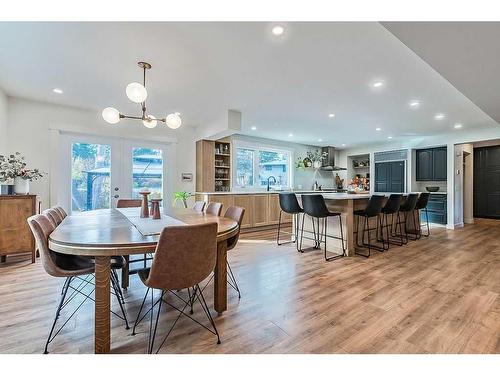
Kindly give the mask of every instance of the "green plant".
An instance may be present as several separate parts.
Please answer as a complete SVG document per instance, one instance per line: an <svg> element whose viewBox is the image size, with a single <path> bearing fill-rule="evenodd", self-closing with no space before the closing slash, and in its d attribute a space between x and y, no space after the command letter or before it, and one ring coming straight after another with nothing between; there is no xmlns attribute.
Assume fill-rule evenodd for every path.
<svg viewBox="0 0 500 375"><path fill-rule="evenodd" d="M328 154L325 152L321 152L321 150L317 149L319 150L311 151L307 151L307 157L313 162L321 162L326 158Z"/></svg>
<svg viewBox="0 0 500 375"><path fill-rule="evenodd" d="M194 194L183 191L179 191L181 192L175 192L174 194L173 205L175 206L176 202L180 200L182 201L185 208L187 208L187 199L193 195Z"/></svg>
<svg viewBox="0 0 500 375"><path fill-rule="evenodd" d="M37 169L27 169L26 166L25 157L21 153L17 152L16 153L8 156L0 155L0 182L4 182L8 181L17 177L27 180L31 181L36 180L43 177L45 174Z"/></svg>

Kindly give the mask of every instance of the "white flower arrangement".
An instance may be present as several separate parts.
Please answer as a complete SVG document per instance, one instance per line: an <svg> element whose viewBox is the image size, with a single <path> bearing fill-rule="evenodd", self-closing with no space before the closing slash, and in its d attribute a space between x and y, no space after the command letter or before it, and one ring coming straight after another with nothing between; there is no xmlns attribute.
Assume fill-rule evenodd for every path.
<svg viewBox="0 0 500 375"><path fill-rule="evenodd" d="M0 182L8 182L18 177L27 180L31 181L36 180L43 177L46 174L36 169L27 169L26 166L25 157L21 153L17 152L8 156L0 155Z"/></svg>

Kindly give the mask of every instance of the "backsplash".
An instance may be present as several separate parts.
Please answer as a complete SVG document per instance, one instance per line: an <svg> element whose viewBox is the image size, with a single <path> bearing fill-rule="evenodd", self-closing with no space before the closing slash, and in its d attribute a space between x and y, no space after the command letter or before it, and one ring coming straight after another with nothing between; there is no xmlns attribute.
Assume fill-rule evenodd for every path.
<svg viewBox="0 0 500 375"><path fill-rule="evenodd" d="M425 188L428 186L438 186L439 188L439 192L447 193L447 182L445 181L415 181L414 183L415 189L413 189L413 190L421 192L425 192L426 190Z"/></svg>

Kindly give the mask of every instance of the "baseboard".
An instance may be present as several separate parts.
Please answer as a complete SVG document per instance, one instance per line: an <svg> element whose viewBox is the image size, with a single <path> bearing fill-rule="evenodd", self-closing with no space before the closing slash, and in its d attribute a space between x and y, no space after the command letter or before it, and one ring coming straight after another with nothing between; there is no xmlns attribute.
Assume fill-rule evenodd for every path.
<svg viewBox="0 0 500 375"><path fill-rule="evenodd" d="M454 224L455 229L456 228L460 228L464 227L464 223L462 222Z"/></svg>
<svg viewBox="0 0 500 375"><path fill-rule="evenodd" d="M453 224L447 224L446 227L446 229L453 230L455 229L455 225Z"/></svg>
<svg viewBox="0 0 500 375"><path fill-rule="evenodd" d="M464 223L467 224L474 224L474 219L472 218L468 218L470 219L464 219Z"/></svg>

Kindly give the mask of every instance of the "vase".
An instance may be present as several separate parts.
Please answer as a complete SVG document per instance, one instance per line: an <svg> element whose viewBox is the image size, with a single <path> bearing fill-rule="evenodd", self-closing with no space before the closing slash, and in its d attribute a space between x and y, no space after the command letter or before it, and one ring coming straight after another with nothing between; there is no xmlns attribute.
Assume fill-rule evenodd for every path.
<svg viewBox="0 0 500 375"><path fill-rule="evenodd" d="M22 177L16 177L14 180L14 193L20 195L25 195L29 194L29 180L21 178Z"/></svg>
<svg viewBox="0 0 500 375"><path fill-rule="evenodd" d="M320 169L322 164L321 161L314 161L313 165L314 169Z"/></svg>

